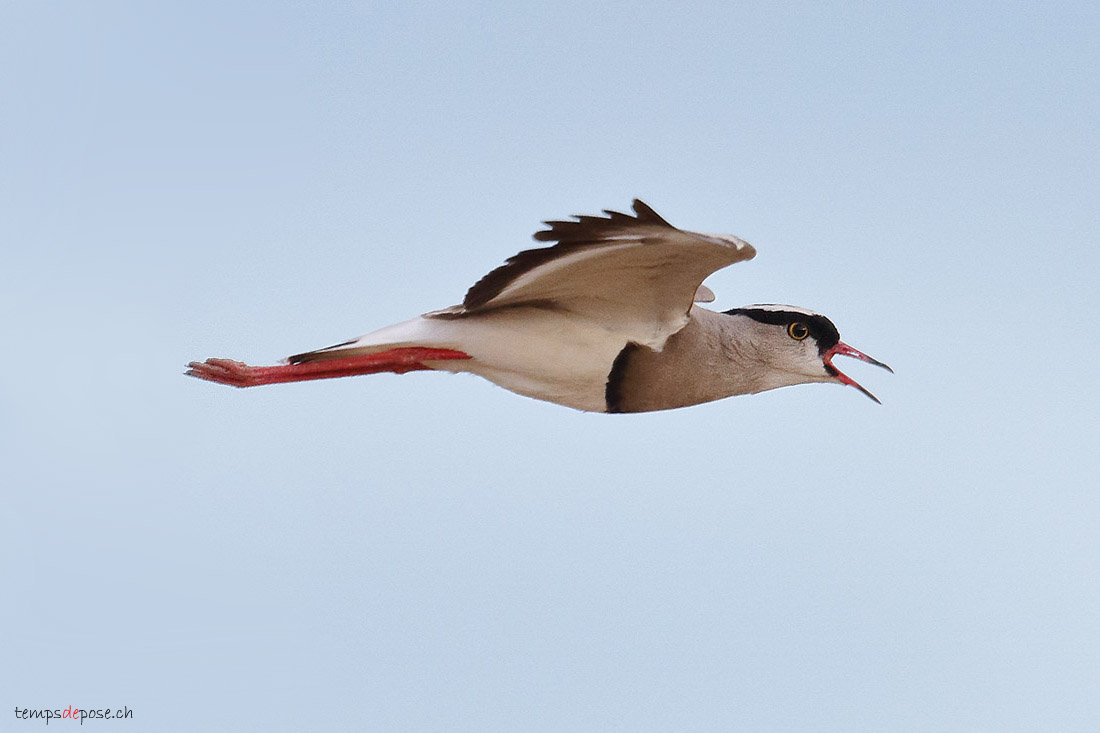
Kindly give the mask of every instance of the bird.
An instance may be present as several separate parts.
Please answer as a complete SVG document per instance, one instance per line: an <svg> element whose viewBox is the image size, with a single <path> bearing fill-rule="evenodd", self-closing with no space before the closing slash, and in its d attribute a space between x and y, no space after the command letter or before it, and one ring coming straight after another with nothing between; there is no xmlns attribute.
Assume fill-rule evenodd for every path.
<svg viewBox="0 0 1100 733"><path fill-rule="evenodd" d="M238 387L379 373L425 370L476 374L514 393L587 412L637 413L672 409L804 383L829 383L852 386L880 405L876 396L833 365L835 356L851 357L893 372L889 366L842 342L836 327L826 316L804 308L774 304L749 305L720 312L699 306L716 298L703 281L716 270L754 258L757 250L739 237L687 231L674 227L641 200L633 200L632 215L604 209L603 216L575 215L567 220L546 221L534 239L551 245L520 252L470 286L461 304L437 310L328 347L293 355L277 366L252 366L229 359L213 358L188 364L187 376Z"/></svg>

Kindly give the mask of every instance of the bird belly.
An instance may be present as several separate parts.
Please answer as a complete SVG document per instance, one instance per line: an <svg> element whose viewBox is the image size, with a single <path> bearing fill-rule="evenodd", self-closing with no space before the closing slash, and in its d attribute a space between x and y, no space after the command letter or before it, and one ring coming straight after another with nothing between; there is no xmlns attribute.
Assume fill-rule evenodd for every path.
<svg viewBox="0 0 1100 733"><path fill-rule="evenodd" d="M498 309L478 314L444 318L421 317L373 332L344 347L348 352L367 353L408 346L456 349L470 355L468 360L425 362L430 368L443 371L473 373L515 393L585 411L606 411L605 393L608 376L615 358L625 345L625 337L572 314L545 308L523 306Z"/></svg>
<svg viewBox="0 0 1100 733"><path fill-rule="evenodd" d="M607 379L615 357L625 344L624 337L571 315L537 308L507 309L463 321L465 350L473 359L458 365L459 370L474 373L504 388L519 394L585 411L606 411L605 394Z"/></svg>

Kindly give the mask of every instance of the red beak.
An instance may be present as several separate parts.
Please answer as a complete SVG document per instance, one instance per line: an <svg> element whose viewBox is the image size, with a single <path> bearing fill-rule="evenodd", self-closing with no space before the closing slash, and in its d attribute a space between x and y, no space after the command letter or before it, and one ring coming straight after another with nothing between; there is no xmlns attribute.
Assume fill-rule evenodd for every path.
<svg viewBox="0 0 1100 733"><path fill-rule="evenodd" d="M894 372L889 366L839 341L835 346L830 349L822 356L826 370L842 383L855 387L875 402L881 404L880 400L858 383L843 373L832 364L832 358L838 355L849 356L883 368L892 373Z"/></svg>

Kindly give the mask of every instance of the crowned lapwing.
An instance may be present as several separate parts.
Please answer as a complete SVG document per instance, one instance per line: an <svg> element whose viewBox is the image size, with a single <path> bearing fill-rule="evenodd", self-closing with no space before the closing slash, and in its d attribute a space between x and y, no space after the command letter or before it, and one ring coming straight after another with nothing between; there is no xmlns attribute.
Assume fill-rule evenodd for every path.
<svg viewBox="0 0 1100 733"><path fill-rule="evenodd" d="M640 200L633 201L634 216L607 210L604 216L575 216L573 221L551 221L534 238L554 245L521 252L479 280L466 294L462 304L435 311L340 344L292 356L281 366L255 367L222 358L190 363L187 375L238 387L375 373L426 370L475 373L512 392L586 411L620 413L664 410L804 383L821 382L851 385L878 403L878 399L832 364L835 356L850 356L891 371L889 367L840 341L838 330L827 317L805 309L779 305L752 305L718 313L694 304L715 299L702 281L720 268L755 257L755 248L738 237L690 232L672 226Z"/></svg>

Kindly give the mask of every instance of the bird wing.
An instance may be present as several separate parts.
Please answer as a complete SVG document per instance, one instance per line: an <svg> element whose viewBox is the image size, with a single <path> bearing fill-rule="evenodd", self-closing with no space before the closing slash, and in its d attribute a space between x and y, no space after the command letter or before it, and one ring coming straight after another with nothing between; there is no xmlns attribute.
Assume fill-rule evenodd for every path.
<svg viewBox="0 0 1100 733"><path fill-rule="evenodd" d="M604 210L605 216L574 216L575 221L545 221L549 228L535 233L535 240L553 242L553 246L520 252L479 280L467 293L461 306L426 315L437 317L461 317L500 308L528 305L564 311L595 322L633 342L660 349L667 338L687 324L693 300L714 296L701 282L714 271L755 256L755 248L737 237L685 231L672 226L641 200L633 200L633 215Z"/></svg>
<svg viewBox="0 0 1100 733"><path fill-rule="evenodd" d="M716 297L713 291L705 285L699 285L693 298L694 302L701 303L707 303L714 302Z"/></svg>

